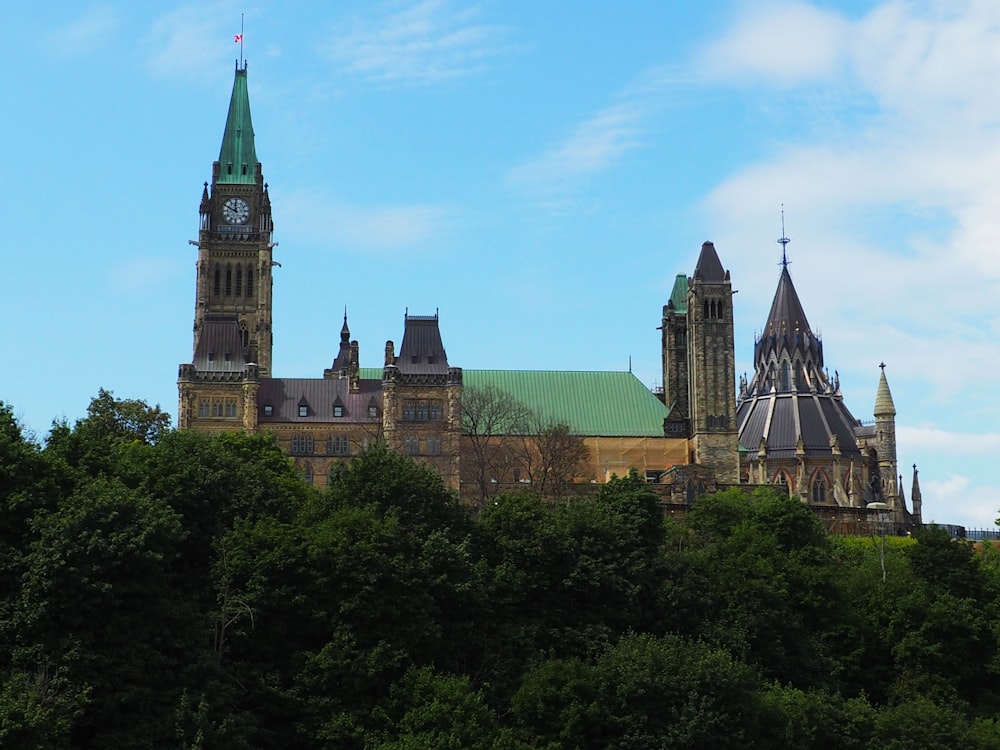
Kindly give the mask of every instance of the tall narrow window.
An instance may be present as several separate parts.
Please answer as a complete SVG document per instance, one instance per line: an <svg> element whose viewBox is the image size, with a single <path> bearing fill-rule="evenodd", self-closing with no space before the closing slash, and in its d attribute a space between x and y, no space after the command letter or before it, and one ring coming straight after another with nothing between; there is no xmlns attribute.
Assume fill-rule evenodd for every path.
<svg viewBox="0 0 1000 750"><path fill-rule="evenodd" d="M236 272L236 280L235 285L236 291L236 295L239 296L242 294L242 267L237 267Z"/></svg>
<svg viewBox="0 0 1000 750"><path fill-rule="evenodd" d="M227 266L225 276L225 296L231 296L232 292L232 268Z"/></svg>
<svg viewBox="0 0 1000 750"><path fill-rule="evenodd" d="M221 273L220 269L217 265L214 270L214 277L213 292L214 296L219 296L220 292L220 281Z"/></svg>
<svg viewBox="0 0 1000 750"><path fill-rule="evenodd" d="M246 322L240 322L240 328L241 346L245 351L249 346L249 331Z"/></svg>
<svg viewBox="0 0 1000 750"><path fill-rule="evenodd" d="M254 292L253 285L253 272L252 268L248 268L246 276L246 297L253 297Z"/></svg>

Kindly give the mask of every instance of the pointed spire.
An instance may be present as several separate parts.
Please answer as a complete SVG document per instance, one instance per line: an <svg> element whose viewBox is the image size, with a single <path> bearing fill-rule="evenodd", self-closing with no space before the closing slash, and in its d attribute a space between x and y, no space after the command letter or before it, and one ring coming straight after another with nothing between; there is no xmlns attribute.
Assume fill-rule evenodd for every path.
<svg viewBox="0 0 1000 750"><path fill-rule="evenodd" d="M726 273L724 269L712 242L704 242L701 249L694 273L694 278L708 282L724 282L726 279Z"/></svg>
<svg viewBox="0 0 1000 750"><path fill-rule="evenodd" d="M880 362L881 373L875 402L874 415L877 417L883 416L894 417L896 412L887 380L885 374L885 364Z"/></svg>
<svg viewBox="0 0 1000 750"><path fill-rule="evenodd" d="M915 517L918 523L921 523L922 507L922 497L919 483L917 466L913 463L913 478L911 492L911 506Z"/></svg>
<svg viewBox="0 0 1000 750"><path fill-rule="evenodd" d="M237 66L226 124L219 157L219 174L216 183L227 184L255 184L258 167L258 161L256 156L247 85L247 71L244 63L242 70Z"/></svg>
<svg viewBox="0 0 1000 750"><path fill-rule="evenodd" d="M341 344L349 344L350 340L350 331L348 326L347 313L347 309L345 305L343 323L341 331Z"/></svg>
<svg viewBox="0 0 1000 750"><path fill-rule="evenodd" d="M764 328L764 336L776 336L812 333L803 308L792 281L786 264L784 263L768 318Z"/></svg>

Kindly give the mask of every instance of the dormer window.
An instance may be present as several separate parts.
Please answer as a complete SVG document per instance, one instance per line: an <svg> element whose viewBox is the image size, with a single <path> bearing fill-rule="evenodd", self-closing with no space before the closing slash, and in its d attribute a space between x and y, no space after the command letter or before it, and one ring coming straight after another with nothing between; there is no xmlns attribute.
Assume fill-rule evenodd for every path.
<svg viewBox="0 0 1000 750"><path fill-rule="evenodd" d="M299 404L298 409L298 417L307 417L309 414L309 409L308 404Z"/></svg>
<svg viewBox="0 0 1000 750"><path fill-rule="evenodd" d="M273 406L268 404L263 407L264 416L269 417L273 415Z"/></svg>
<svg viewBox="0 0 1000 750"><path fill-rule="evenodd" d="M432 355L428 355L427 359L427 363L430 364L434 364L435 362L435 357Z"/></svg>
<svg viewBox="0 0 1000 750"><path fill-rule="evenodd" d="M419 355L411 355L411 363L415 364L419 363L420 358Z"/></svg>
<svg viewBox="0 0 1000 750"><path fill-rule="evenodd" d="M208 355L208 361L213 363L214 359L214 352L209 350Z"/></svg>
<svg viewBox="0 0 1000 750"><path fill-rule="evenodd" d="M233 166L232 163L227 163L226 167L227 169L227 175L231 175Z"/></svg>
<svg viewBox="0 0 1000 750"><path fill-rule="evenodd" d="M231 362L232 358L232 357L231 353L227 351L224 356L225 361L227 362Z"/></svg>
<svg viewBox="0 0 1000 750"><path fill-rule="evenodd" d="M243 163L245 164L242 164L242 175L246 175L247 173L247 164Z"/></svg>

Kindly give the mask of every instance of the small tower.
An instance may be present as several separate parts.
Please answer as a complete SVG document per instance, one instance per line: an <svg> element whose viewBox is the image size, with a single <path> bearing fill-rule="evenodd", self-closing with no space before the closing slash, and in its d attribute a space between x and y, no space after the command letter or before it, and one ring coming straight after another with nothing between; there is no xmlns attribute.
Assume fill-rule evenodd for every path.
<svg viewBox="0 0 1000 750"><path fill-rule="evenodd" d="M905 511L900 502L900 495L897 485L897 467L895 421L896 412L885 374L885 363L880 363L881 372L875 401L874 410L876 436L875 445L878 461L878 468L881 479L883 497L898 515Z"/></svg>
<svg viewBox="0 0 1000 750"><path fill-rule="evenodd" d="M687 298L687 369L690 430L695 463L710 467L715 471L717 481L722 484L739 484L739 465L734 350L733 294L729 272L724 269L712 242L704 242L693 275L688 281Z"/></svg>
<svg viewBox="0 0 1000 750"><path fill-rule="evenodd" d="M664 307L660 329L661 333L664 403L670 409L665 431L669 437L690 437L690 424L688 364L688 312L687 307L688 279L686 274L677 274L670 298Z"/></svg>
<svg viewBox="0 0 1000 750"><path fill-rule="evenodd" d="M915 522L918 527L922 524L922 497L919 483L917 466L913 463L913 475L911 493L912 515Z"/></svg>

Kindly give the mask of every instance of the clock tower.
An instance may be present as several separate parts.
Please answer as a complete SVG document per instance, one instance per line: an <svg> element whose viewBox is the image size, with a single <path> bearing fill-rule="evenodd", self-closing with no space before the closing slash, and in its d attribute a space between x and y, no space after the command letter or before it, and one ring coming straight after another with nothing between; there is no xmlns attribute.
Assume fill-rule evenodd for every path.
<svg viewBox="0 0 1000 750"><path fill-rule="evenodd" d="M247 83L246 63L241 67L237 64L227 119L218 160L213 163L211 184L205 183L201 198L198 240L190 243L198 247L194 328L194 354L192 363L180 365L178 426L184 428L198 422L204 428L232 429L236 421L251 429L256 422L255 407L250 405L245 387L261 377L270 377L272 362L272 255L273 251L271 207L268 192L256 154Z"/></svg>

